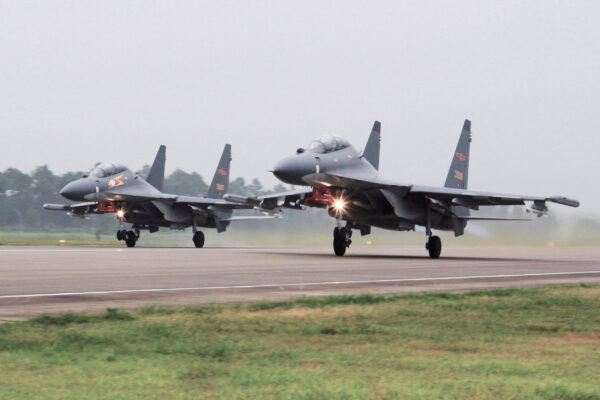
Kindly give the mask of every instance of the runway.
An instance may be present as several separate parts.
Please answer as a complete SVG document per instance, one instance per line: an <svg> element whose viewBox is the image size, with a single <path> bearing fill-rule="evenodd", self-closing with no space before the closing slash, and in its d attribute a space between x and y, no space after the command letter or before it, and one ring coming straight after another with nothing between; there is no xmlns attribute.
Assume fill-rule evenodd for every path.
<svg viewBox="0 0 600 400"><path fill-rule="evenodd" d="M21 319L44 313L79 312L97 312L109 307L133 308L149 304L193 305L221 302L246 302L264 300L277 300L301 296L317 296L350 293L399 293L441 290L448 291L581 283L600 283L600 247L452 247L444 249L442 259L430 260L422 247L352 247L345 257L334 257L329 247L269 248L248 247L178 248L60 247L2 246L0 252L0 321Z"/></svg>

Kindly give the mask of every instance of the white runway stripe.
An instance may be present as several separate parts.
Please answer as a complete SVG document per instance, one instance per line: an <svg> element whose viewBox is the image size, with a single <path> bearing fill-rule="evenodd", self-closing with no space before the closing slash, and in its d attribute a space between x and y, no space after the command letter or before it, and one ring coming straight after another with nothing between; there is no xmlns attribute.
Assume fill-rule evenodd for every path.
<svg viewBox="0 0 600 400"><path fill-rule="evenodd" d="M421 278L411 278L366 280L336 281L296 283L280 283L248 285L222 286L192 287L170 288L136 289L74 292L32 294L8 295L1 295L0 299L9 299L43 297L70 296L93 295L138 293L166 292L185 291L208 291L215 290L238 289L276 288L297 287L339 285L366 284L414 282L441 281L484 279L510 278L531 277L546 277L576 275L585 275L600 274L600 270L594 271L557 272L541 273L511 274L460 276Z"/></svg>

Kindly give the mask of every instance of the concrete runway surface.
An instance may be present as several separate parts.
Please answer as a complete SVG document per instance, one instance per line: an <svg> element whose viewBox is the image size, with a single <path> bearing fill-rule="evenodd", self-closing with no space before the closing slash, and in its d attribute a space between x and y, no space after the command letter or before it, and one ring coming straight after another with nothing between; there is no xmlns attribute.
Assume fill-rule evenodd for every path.
<svg viewBox="0 0 600 400"><path fill-rule="evenodd" d="M133 308L150 304L193 305L220 302L244 302L264 300L277 300L301 296L318 296L349 293L397 293L431 291L460 291L491 288L584 283L600 283L600 247L446 247L439 260L431 260L422 247L351 247L345 257L335 257L330 247L274 248L244 247L180 248L61 247L1 246L0 251L0 321L21 319L44 313L83 312L97 312L109 307Z"/></svg>

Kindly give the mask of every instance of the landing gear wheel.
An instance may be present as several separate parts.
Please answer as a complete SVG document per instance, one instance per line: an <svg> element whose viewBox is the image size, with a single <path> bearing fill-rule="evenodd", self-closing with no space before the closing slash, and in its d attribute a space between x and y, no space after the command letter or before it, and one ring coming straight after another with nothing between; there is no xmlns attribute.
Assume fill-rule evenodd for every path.
<svg viewBox="0 0 600 400"><path fill-rule="evenodd" d="M116 233L117 240L122 241L120 240L125 240L127 232L128 231L122 230L118 230Z"/></svg>
<svg viewBox="0 0 600 400"><path fill-rule="evenodd" d="M437 236L432 236L429 240L427 247L429 254L432 259L436 259L440 257L442 246L441 239Z"/></svg>
<svg viewBox="0 0 600 400"><path fill-rule="evenodd" d="M136 233L132 231L126 231L124 238L124 239L126 243L127 247L133 247L136 245L137 237Z"/></svg>
<svg viewBox="0 0 600 400"><path fill-rule="evenodd" d="M351 243L350 237L351 235L351 230L347 228L342 228L336 227L334 230L334 237L333 246L336 256L342 256L346 253L346 249Z"/></svg>
<svg viewBox="0 0 600 400"><path fill-rule="evenodd" d="M193 237L193 241L196 248L201 248L204 246L205 238L203 232L199 231L198 231L194 233Z"/></svg>

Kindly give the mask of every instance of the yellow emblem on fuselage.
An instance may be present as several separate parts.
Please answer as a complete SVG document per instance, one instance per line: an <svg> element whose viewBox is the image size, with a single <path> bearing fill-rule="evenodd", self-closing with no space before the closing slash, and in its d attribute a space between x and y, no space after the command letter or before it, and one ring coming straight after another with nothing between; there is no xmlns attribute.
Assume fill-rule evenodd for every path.
<svg viewBox="0 0 600 400"><path fill-rule="evenodd" d="M224 191L225 189L224 185L222 184L216 184L216 189L220 191Z"/></svg>
<svg viewBox="0 0 600 400"><path fill-rule="evenodd" d="M454 175L456 179L463 180L464 178L464 174L457 170L455 170L455 174Z"/></svg>
<svg viewBox="0 0 600 400"><path fill-rule="evenodd" d="M112 179L108 182L108 188L110 189L116 187L121 186L125 184L125 180L128 178L122 175L120 175Z"/></svg>

